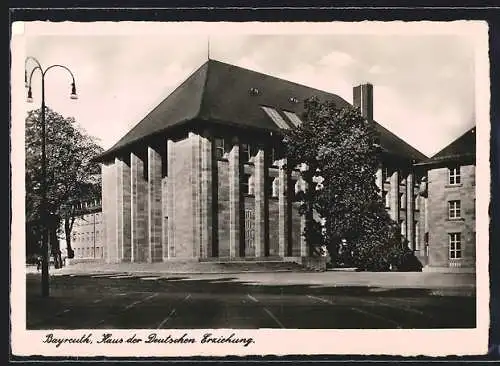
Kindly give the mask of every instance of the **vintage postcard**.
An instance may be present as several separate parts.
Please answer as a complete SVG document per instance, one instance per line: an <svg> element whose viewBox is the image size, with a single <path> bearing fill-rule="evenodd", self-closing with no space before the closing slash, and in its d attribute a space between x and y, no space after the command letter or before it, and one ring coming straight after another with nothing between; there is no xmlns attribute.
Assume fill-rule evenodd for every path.
<svg viewBox="0 0 500 366"><path fill-rule="evenodd" d="M477 355L486 353L489 322L488 238L490 97L487 23L476 21L432 22L229 23L179 22L32 22L13 23L11 49L12 146L11 341L13 355L142 357L259 355Z"/></svg>

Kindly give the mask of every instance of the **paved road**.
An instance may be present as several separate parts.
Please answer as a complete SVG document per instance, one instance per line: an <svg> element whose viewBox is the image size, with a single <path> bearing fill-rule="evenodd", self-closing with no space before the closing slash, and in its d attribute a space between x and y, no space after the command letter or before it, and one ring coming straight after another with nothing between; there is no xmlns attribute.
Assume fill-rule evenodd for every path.
<svg viewBox="0 0 500 366"><path fill-rule="evenodd" d="M206 276L186 275L160 275L113 273L80 274L51 276L51 298L40 298L40 274L27 274L27 329L153 329L234 328L239 329L274 328L323 329L370 328L438 328L475 327L475 296L459 296L445 292L446 296L436 296L426 289L406 289L346 286L311 285L290 281L294 273L280 274L289 281L245 281L231 274Z"/></svg>

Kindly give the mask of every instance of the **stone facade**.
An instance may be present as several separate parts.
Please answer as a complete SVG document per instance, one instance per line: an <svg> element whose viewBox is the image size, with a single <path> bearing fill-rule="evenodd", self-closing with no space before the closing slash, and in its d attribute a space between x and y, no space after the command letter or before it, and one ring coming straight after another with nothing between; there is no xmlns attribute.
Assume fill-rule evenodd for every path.
<svg viewBox="0 0 500 366"><path fill-rule="evenodd" d="M314 95L333 100L341 107L350 105L338 96L233 66L209 60L151 112L131 131L101 157L102 173L103 215L106 226L106 261L111 262L147 262L217 258L229 259L270 257L289 258L310 256L303 234L306 219L299 214L300 202L295 202L295 194L313 182L302 182L298 167L288 167L282 155L282 131L299 124L304 100ZM392 218L401 224L402 232L408 239L411 248L419 250L418 239L423 237L423 225L418 225L422 205L417 183L421 180L412 167L414 159L426 159L423 155L373 121L373 86L368 83L353 88L354 105L359 108L364 117L376 126L387 149L383 149L383 161L375 178Z"/></svg>
<svg viewBox="0 0 500 366"><path fill-rule="evenodd" d="M459 272L475 272L476 246L475 179L475 146L476 142L475 133L475 126L436 154L431 158L416 165L422 178L419 191L422 198L418 201L421 219L419 220L416 233L419 252L426 261L425 270L434 271Z"/></svg>
<svg viewBox="0 0 500 366"><path fill-rule="evenodd" d="M470 269L475 267L475 169L474 165L455 165L448 167L439 167L429 170L427 174L428 180L427 212L428 218L428 234L423 236L427 241L422 244L428 247L428 265L433 268ZM450 184L450 171L454 169L459 169L460 183L456 184Z"/></svg>
<svg viewBox="0 0 500 366"><path fill-rule="evenodd" d="M228 147L222 156L216 157L214 147L218 138L208 132L201 134L190 132L186 137L176 140L164 140L165 149L150 146L140 151L130 152L129 159L117 158L113 162L102 163L103 214L106 225L106 262L148 262L201 259L213 257L226 258L251 257L298 257L308 255L302 234L304 223L298 212L298 203L291 201L299 175L298 171L287 171L283 160L271 161L267 152L273 148L269 145L255 146L250 161L244 160L240 153L241 145L239 136L223 137Z"/></svg>
<svg viewBox="0 0 500 366"><path fill-rule="evenodd" d="M75 218L71 232L71 245L74 252L74 260L104 260L105 254L105 228L100 201L78 203ZM64 227L64 223L62 223L59 237L59 246L61 250L61 254L63 258L67 257L66 239Z"/></svg>

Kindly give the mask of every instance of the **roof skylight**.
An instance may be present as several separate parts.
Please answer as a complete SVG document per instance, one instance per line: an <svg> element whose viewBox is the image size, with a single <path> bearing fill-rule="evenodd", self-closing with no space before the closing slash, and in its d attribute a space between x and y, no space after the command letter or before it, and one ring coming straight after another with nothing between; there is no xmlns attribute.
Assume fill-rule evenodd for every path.
<svg viewBox="0 0 500 366"><path fill-rule="evenodd" d="M297 127L301 125L302 123L301 119L294 113L293 112L283 111L284 113L287 117L292 123L295 127Z"/></svg>
<svg viewBox="0 0 500 366"><path fill-rule="evenodd" d="M278 112L278 111L273 108L264 106L260 106L279 128L284 129L289 129L289 125L286 122L281 116Z"/></svg>

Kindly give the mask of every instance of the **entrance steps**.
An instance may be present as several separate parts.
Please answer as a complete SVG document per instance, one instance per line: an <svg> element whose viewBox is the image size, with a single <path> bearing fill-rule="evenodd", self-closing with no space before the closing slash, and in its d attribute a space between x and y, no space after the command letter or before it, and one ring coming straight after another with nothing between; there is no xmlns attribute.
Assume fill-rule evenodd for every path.
<svg viewBox="0 0 500 366"><path fill-rule="evenodd" d="M185 260L179 259L153 263L135 263L125 262L117 263L87 262L72 263L64 267L61 271L104 272L150 273L202 274L209 273L234 273L257 272L310 272L310 269L296 261L287 261L286 259L278 257L264 257L260 258L209 258Z"/></svg>

